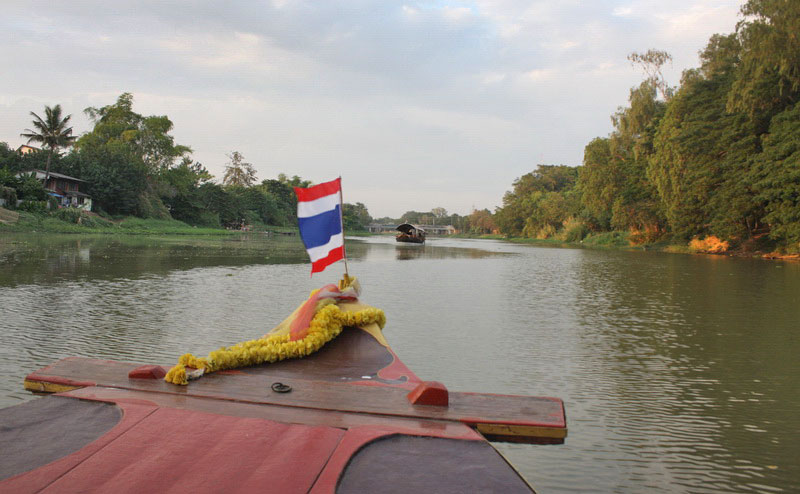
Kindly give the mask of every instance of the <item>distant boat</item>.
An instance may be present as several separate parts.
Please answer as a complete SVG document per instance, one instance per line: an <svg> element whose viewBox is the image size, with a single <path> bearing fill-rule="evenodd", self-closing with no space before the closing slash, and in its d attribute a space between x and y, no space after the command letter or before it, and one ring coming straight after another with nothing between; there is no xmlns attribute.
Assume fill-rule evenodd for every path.
<svg viewBox="0 0 800 494"><path fill-rule="evenodd" d="M399 242L423 244L425 241L425 231L411 224L405 223L398 226L396 229L399 232L396 237L396 241Z"/></svg>

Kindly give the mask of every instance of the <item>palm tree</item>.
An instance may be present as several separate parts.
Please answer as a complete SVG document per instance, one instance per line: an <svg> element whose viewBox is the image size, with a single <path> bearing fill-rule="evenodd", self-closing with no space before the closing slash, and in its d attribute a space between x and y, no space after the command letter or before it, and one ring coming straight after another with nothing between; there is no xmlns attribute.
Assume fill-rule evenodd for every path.
<svg viewBox="0 0 800 494"><path fill-rule="evenodd" d="M72 127L66 127L72 115L61 118L62 112L60 105L58 104L53 107L45 106L45 120L34 112L29 113L35 118L32 122L35 130L25 129L27 133L19 134L23 137L28 138L27 143L36 142L41 143L42 147L48 150L46 166L45 184L49 176L52 155L57 153L59 148L71 146L77 137L72 135Z"/></svg>

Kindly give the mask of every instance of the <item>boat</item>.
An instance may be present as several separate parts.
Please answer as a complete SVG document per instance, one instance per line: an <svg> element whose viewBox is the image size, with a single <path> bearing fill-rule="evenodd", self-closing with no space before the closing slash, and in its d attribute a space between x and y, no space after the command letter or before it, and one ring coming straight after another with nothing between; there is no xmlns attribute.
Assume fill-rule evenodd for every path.
<svg viewBox="0 0 800 494"><path fill-rule="evenodd" d="M409 223L405 223L397 226L396 230L399 232L396 236L396 241L398 242L422 244L425 242L425 230Z"/></svg>
<svg viewBox="0 0 800 494"><path fill-rule="evenodd" d="M213 352L204 360L186 353L175 367L75 357L62 359L29 374L23 383L28 391L49 395L0 410L0 444L0 493L67 492L288 492L333 493L396 492L534 492L531 486L506 460L489 441L560 445L568 433L563 402L557 398L475 393L451 391L441 382L423 380L408 368L391 349L381 329L386 320L381 311L361 303L352 277L348 284L330 285L314 292L292 315L262 338ZM221 365L227 355L256 354L258 342L279 342L302 353L321 321L340 320L333 338L308 356L243 367ZM300 319L311 315L311 325L297 333Z"/></svg>

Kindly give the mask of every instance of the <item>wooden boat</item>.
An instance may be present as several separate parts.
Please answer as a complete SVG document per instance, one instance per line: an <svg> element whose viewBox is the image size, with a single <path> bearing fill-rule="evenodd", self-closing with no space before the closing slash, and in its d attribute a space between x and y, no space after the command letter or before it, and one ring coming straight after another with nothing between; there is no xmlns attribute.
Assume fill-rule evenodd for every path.
<svg viewBox="0 0 800 494"><path fill-rule="evenodd" d="M375 323L361 327L345 327L336 338L307 358L217 372L181 387L164 381L164 366L81 358L65 358L26 376L25 388L49 396L0 410L0 493L66 492L306 492L317 493L410 492L531 492L532 488L486 440L555 445L563 442L567 432L563 402L556 398L452 392L439 382L423 381L397 358Z"/></svg>
<svg viewBox="0 0 800 494"><path fill-rule="evenodd" d="M412 243L421 244L425 242L425 233L424 229L415 226L407 223L405 223L398 226L396 229L399 232L396 236L396 241L399 242Z"/></svg>

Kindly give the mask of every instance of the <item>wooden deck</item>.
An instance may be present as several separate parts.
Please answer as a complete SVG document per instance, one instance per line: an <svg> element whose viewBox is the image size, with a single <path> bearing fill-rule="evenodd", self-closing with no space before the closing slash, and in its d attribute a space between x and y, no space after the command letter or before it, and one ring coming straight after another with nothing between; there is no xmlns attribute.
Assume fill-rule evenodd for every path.
<svg viewBox="0 0 800 494"><path fill-rule="evenodd" d="M562 444L567 433L563 401L554 398L454 392L435 382L424 382L403 364L393 352L364 331L347 327L342 335L309 358L211 374L181 387L156 378L133 378L142 364L69 357L28 375L24 386L35 393L60 393L37 403L2 410L16 426L0 432L0 441L28 441L20 446L16 461L5 470L0 459L0 492L157 492L214 491L249 492L278 473L285 472L273 492L306 492L421 491L460 492L477 488L489 492L531 492L531 488L485 440L548 444ZM74 403L89 403L102 407L110 404L122 413L117 424L83 424ZM35 416L46 412L55 417L53 425L63 431L61 458L52 462L52 437L36 433L46 420ZM237 488L224 483L240 474L249 477ZM292 388L288 393L274 392L273 385L279 382ZM390 486L382 479L395 479Z"/></svg>
<svg viewBox="0 0 800 494"><path fill-rule="evenodd" d="M388 418L423 419L463 423L496 440L538 443L561 443L566 435L566 423L561 399L548 398L455 392L449 392L449 406L415 405L408 400L409 389L363 380L346 383L308 380L266 373L254 374L232 371L211 374L186 386L176 386L159 379L129 379L128 374L140 365L113 361L76 358L68 358L29 375L25 383L26 388L33 391L47 391L49 385L56 385L60 389L87 387L113 388L156 394L209 399L222 404L230 402L277 406L340 413L367 414ZM275 381L291 386L290 393L274 393L270 387Z"/></svg>

